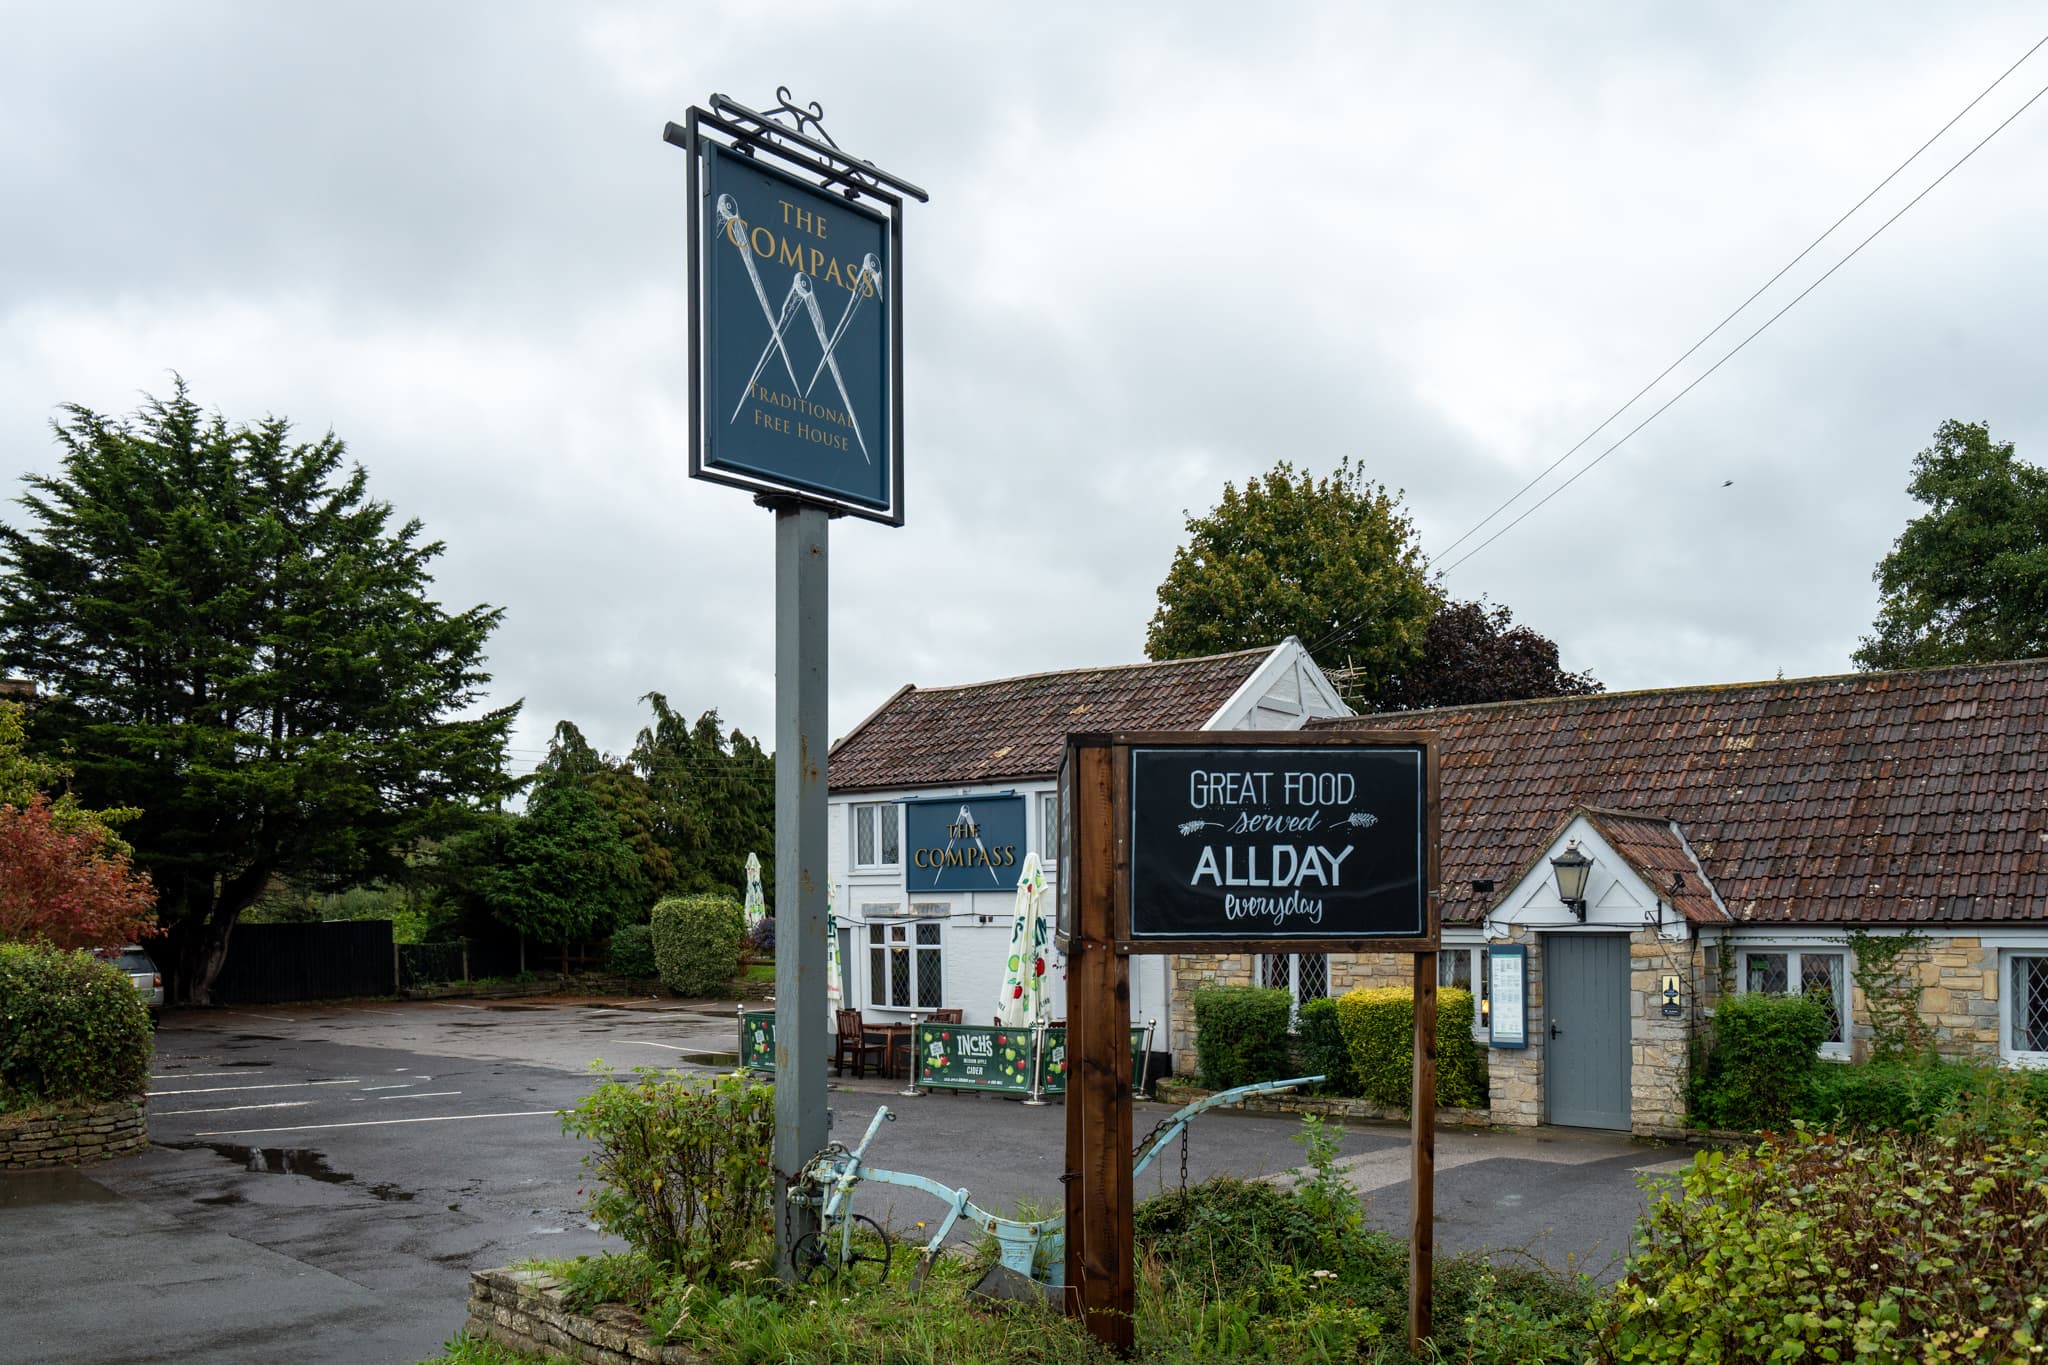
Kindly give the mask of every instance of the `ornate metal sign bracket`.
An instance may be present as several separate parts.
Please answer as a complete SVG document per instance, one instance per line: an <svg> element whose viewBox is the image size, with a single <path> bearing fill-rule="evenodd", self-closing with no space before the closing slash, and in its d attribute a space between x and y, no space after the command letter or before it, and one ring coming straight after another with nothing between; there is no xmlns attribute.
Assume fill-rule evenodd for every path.
<svg viewBox="0 0 2048 1365"><path fill-rule="evenodd" d="M777 86L777 104L764 114L717 92L710 97L709 104L733 142L734 149L751 156L758 146L813 173L825 187L837 187L850 199L865 193L887 198L885 188L921 202L930 201L926 190L867 161L846 155L823 125L823 103L797 104L787 86ZM672 122L665 129L665 140L679 146L688 146L689 130Z"/></svg>

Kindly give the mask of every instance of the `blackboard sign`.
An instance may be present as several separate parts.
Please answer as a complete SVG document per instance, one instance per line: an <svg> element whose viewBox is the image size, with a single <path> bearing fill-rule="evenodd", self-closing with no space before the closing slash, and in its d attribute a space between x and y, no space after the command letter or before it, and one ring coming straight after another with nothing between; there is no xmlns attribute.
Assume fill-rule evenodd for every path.
<svg viewBox="0 0 2048 1365"><path fill-rule="evenodd" d="M1129 750L1129 934L1130 943L1415 940L1430 937L1426 749L1417 745L1306 743L1296 745L1134 746Z"/></svg>

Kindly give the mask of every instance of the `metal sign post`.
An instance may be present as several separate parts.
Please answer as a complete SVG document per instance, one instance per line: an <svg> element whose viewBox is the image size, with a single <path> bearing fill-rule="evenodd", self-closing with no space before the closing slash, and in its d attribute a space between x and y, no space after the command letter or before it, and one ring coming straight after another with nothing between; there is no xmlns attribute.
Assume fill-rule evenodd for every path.
<svg viewBox="0 0 2048 1365"><path fill-rule="evenodd" d="M689 304L693 353L689 376L690 476L749 490L775 517L777 991L774 1024L776 1215L779 1273L790 1278L792 1247L815 1226L816 1208L788 1198L790 1186L827 1140L826 1098L828 945L827 816L829 519L847 514L898 526L903 523L901 195L926 200L922 189L843 153L823 127L821 105L800 106L780 87L776 106L763 114L720 95L664 129L664 140L687 151Z"/></svg>
<svg viewBox="0 0 2048 1365"><path fill-rule="evenodd" d="M1439 811L1436 737L1429 733L1172 733L1069 735L1059 777L1062 860L1056 937L1068 954L1067 1309L1121 1356L1133 1350L1131 1126L1132 1064L1129 1025L1129 958L1132 953L1406 952L1413 955L1415 1064L1411 1131L1410 1340L1416 1350L1431 1331Z"/></svg>
<svg viewBox="0 0 2048 1365"><path fill-rule="evenodd" d="M776 858L777 956L775 1126L773 1157L777 1171L795 1175L826 1142L827 830L827 606L828 602L827 513L817 506L796 504L776 508ZM814 1231L815 1209L787 1203L788 1181L776 1186L776 1224L788 1233L782 1259L806 1232Z"/></svg>

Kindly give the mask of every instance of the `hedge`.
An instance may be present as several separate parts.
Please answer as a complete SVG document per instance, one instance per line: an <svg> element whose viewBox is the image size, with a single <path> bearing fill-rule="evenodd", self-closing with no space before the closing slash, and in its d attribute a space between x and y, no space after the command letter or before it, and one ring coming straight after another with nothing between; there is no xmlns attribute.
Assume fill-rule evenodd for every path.
<svg viewBox="0 0 2048 1365"><path fill-rule="evenodd" d="M1290 1064L1289 1018L1293 999L1285 989L1231 986L1202 988L1193 993L1199 1084L1214 1091L1287 1076Z"/></svg>
<svg viewBox="0 0 2048 1365"><path fill-rule="evenodd" d="M2048 1327L2048 1301L2041 1293L2041 1267L2048 1262L2048 1130L2000 1134L1876 1135L1857 1141L1804 1129L1746 1151L1701 1153L1684 1175L1682 1191L1659 1192L1642 1224L1635 1257L1593 1316L1595 1362L1793 1361L1929 1362L2038 1360Z"/></svg>
<svg viewBox="0 0 2048 1365"><path fill-rule="evenodd" d="M621 927L613 933L609 944L608 961L609 970L615 975L634 978L655 977L658 973L651 925L634 924Z"/></svg>
<svg viewBox="0 0 2048 1365"><path fill-rule="evenodd" d="M1325 1079L1319 1088L1322 1093L1344 1096L1359 1095L1358 1075L1342 1032L1337 1001L1330 998L1319 998L1302 1003L1297 1014L1297 1037L1298 1073L1306 1075L1322 1074Z"/></svg>
<svg viewBox="0 0 2048 1365"><path fill-rule="evenodd" d="M1811 1105L1819 1066L1818 1049L1829 1033L1828 1013L1820 1000L1801 995L1748 993L1724 998L1715 1011L1712 1041L1704 1065L1699 1068L1693 1091L1695 1117L1712 1126L1755 1130L1781 1128Z"/></svg>
<svg viewBox="0 0 2048 1365"><path fill-rule="evenodd" d="M1412 987L1396 986L1353 990L1337 1000L1338 1022L1356 1071L1359 1093L1366 1099L1392 1108L1409 1108L1412 1094L1414 1005ZM1437 993L1436 1091L1439 1106L1485 1108L1488 1085L1484 1062L1472 1036L1474 1001L1471 991L1440 987Z"/></svg>
<svg viewBox="0 0 2048 1365"><path fill-rule="evenodd" d="M666 989L685 997L722 996L741 969L740 951L744 933L744 913L740 903L727 895L699 894L664 899L653 908L650 925L657 970Z"/></svg>
<svg viewBox="0 0 2048 1365"><path fill-rule="evenodd" d="M127 1098L147 1089L153 1046L147 1010L126 973L86 953L26 944L0 944L0 1110L22 1109L43 1104L97 1102Z"/></svg>

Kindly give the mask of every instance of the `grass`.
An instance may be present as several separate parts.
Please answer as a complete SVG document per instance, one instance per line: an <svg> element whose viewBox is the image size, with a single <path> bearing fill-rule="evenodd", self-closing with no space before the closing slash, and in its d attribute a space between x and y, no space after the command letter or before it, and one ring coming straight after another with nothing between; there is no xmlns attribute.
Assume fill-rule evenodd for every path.
<svg viewBox="0 0 2048 1365"><path fill-rule="evenodd" d="M1418 1365L1406 1346L1406 1247L1365 1224L1363 1204L1334 1165L1337 1133L1311 1118L1298 1139L1308 1160L1294 1188L1222 1178L1146 1201L1136 1216L1136 1360L1154 1365L1213 1365L1249 1361ZM1113 1358L1076 1323L1043 1304L987 1304L968 1293L991 1258L986 1245L969 1257L942 1257L919 1291L911 1287L917 1247L904 1240L879 1285L826 1279L789 1287L772 1279L759 1251L732 1262L721 1289L663 1275L637 1252L534 1265L560 1279L569 1306L586 1311L600 1303L624 1303L639 1314L657 1340L686 1346L713 1360L749 1365L796 1361L849 1365L1105 1365ZM1447 1257L1438 1261L1432 1302L1437 1332L1420 1365L1498 1365L1579 1361L1588 1345L1592 1284L1533 1266L1497 1266L1477 1257ZM497 1364L497 1358L450 1355L444 1361Z"/></svg>
<svg viewBox="0 0 2048 1365"><path fill-rule="evenodd" d="M775 966L771 963L752 963L745 966L743 970L743 979L753 981L772 981L775 977Z"/></svg>

